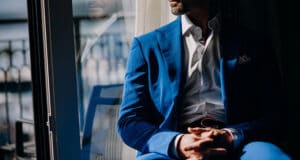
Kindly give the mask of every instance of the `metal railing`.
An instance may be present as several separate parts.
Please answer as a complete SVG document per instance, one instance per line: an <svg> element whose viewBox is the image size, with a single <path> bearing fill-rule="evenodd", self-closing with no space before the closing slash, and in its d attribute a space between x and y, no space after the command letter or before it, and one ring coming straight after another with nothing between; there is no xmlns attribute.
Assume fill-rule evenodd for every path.
<svg viewBox="0 0 300 160"><path fill-rule="evenodd" d="M33 119L32 95L31 88L31 80L30 57L29 45L28 39L20 39L16 40L0 41L0 127L0 134L4 135L6 143L10 144L15 142L15 123L17 119ZM82 95L80 101L84 102L81 107L85 108L79 112L84 112L87 108L90 95L94 86L98 84L107 84L122 83L123 81L125 67L127 59L127 55L129 50L129 44L125 37L125 35L121 33L106 33L98 37L95 35L81 35L81 42L86 42L90 39L97 38L97 41L86 50L87 56L81 58L77 65L80 66L77 71L80 77L78 83L82 88Z"/></svg>
<svg viewBox="0 0 300 160"><path fill-rule="evenodd" d="M14 123L15 119L26 118L26 114L32 114L31 109L32 104L30 94L31 96L31 78L28 41L27 39L18 39L16 40L0 41L0 97L0 113L5 113L5 115L1 114L0 119L0 123L2 127L6 129L7 138L6 143L12 143L14 137L10 136L15 132ZM4 131L0 131L0 133Z"/></svg>

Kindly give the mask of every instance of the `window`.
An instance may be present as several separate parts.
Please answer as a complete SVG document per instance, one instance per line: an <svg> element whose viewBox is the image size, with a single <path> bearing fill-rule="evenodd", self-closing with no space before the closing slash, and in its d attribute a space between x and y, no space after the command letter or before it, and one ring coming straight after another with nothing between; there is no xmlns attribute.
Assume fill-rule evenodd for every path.
<svg viewBox="0 0 300 160"><path fill-rule="evenodd" d="M122 86L126 64L132 38L134 33L135 15L135 0L73 0L73 17L77 57L76 62L77 69L78 93L79 99L78 103L79 107L80 132L81 140L82 159L86 160L93 159L133 159L135 152L124 144L122 142L116 132L116 126L122 92Z"/></svg>
<svg viewBox="0 0 300 160"><path fill-rule="evenodd" d="M35 144L33 116L32 88L31 85L31 67L29 45L28 27L27 18L27 9L26 0L17 1L5 0L0 0L1 5L0 8L0 81L0 159L14 159L17 157L35 157Z"/></svg>

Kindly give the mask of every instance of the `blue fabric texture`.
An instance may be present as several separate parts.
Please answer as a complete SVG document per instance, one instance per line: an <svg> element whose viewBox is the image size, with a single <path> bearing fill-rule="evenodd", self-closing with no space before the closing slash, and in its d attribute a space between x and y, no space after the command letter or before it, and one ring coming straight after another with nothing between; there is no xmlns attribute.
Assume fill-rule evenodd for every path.
<svg viewBox="0 0 300 160"><path fill-rule="evenodd" d="M291 158L287 155L279 148L273 144L264 142L252 142L248 144L243 148L243 155L239 158L242 160L291 160Z"/></svg>

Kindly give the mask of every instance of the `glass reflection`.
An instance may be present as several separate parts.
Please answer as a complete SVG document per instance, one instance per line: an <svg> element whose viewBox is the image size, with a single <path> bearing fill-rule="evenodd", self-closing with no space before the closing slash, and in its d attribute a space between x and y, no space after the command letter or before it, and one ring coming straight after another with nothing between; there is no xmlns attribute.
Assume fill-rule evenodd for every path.
<svg viewBox="0 0 300 160"><path fill-rule="evenodd" d="M127 59L131 40L133 36L134 28L134 24L135 0L73 0L73 15L77 61L76 59L77 70L79 113L82 149L82 159L86 160L93 159L133 159L135 153L120 141L119 137L117 136L115 123L119 109L119 104L122 91L122 86Z"/></svg>

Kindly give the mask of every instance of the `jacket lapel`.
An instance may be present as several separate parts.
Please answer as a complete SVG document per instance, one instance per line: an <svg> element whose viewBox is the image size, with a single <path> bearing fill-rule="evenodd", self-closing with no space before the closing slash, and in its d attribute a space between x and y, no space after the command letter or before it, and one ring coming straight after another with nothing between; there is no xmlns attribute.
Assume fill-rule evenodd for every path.
<svg viewBox="0 0 300 160"><path fill-rule="evenodd" d="M166 64L172 87L172 91L173 97L177 97L181 86L182 76L182 64L183 60L182 51L183 43L182 45L181 30L181 19L179 16L175 21L164 27L156 31L159 33L157 37L159 45L161 52Z"/></svg>
<svg viewBox="0 0 300 160"><path fill-rule="evenodd" d="M161 51L163 59L166 64L166 68L168 72L169 76L168 83L168 87L170 84L170 91L168 88L168 96L170 96L168 102L169 104L166 110L165 118L166 118L162 126L175 129L177 125L175 116L177 112L176 110L179 99L179 91L182 87L182 82L183 76L182 72L183 52L183 47L181 31L181 19L179 16L176 20L162 28L156 30L157 34L157 39L159 48Z"/></svg>

